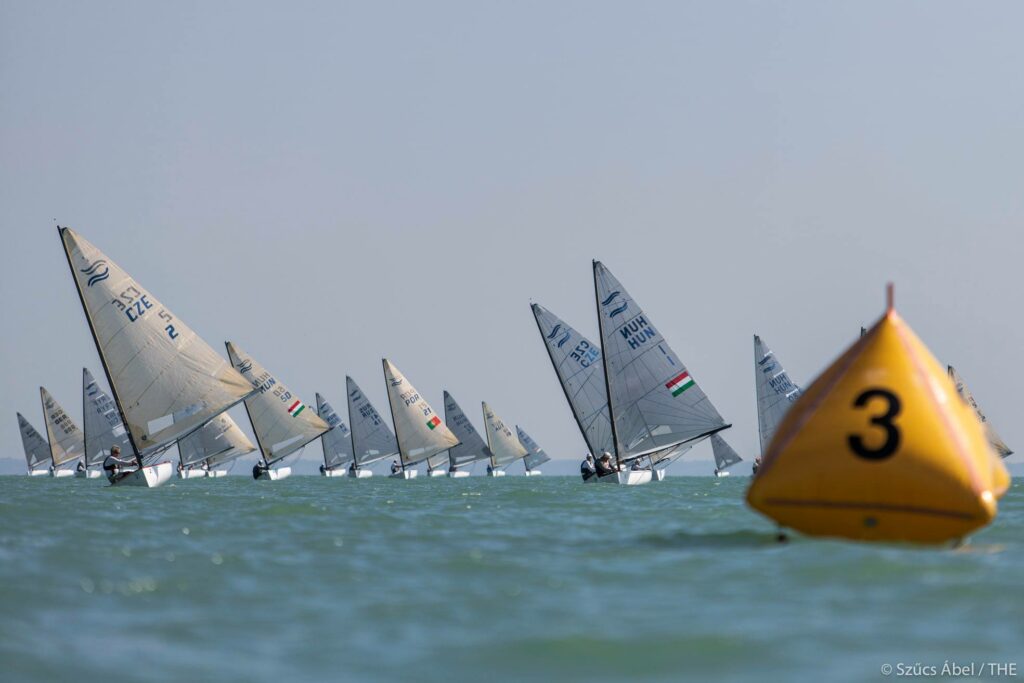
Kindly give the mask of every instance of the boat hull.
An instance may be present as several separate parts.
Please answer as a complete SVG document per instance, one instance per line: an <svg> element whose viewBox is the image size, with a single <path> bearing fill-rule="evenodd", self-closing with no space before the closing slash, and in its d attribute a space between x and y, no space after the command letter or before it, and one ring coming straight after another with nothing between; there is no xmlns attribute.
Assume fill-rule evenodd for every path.
<svg viewBox="0 0 1024 683"><path fill-rule="evenodd" d="M418 470L405 470L403 471L397 472L389 475L389 478L398 479L412 479L416 478L418 474Z"/></svg>
<svg viewBox="0 0 1024 683"><path fill-rule="evenodd" d="M176 472L179 479L191 479L204 478L208 475L206 471L199 469L187 469Z"/></svg>
<svg viewBox="0 0 1024 683"><path fill-rule="evenodd" d="M228 476L228 470L210 470L206 473L208 478L218 478Z"/></svg>
<svg viewBox="0 0 1024 683"><path fill-rule="evenodd" d="M27 472L28 476L33 477L49 476L49 469L32 469Z"/></svg>
<svg viewBox="0 0 1024 683"><path fill-rule="evenodd" d="M727 477L731 475L728 471L724 471L722 472L715 472L714 475L717 478Z"/></svg>
<svg viewBox="0 0 1024 683"><path fill-rule="evenodd" d="M262 472L257 478L258 481L276 481L284 479L292 475L291 467L282 467L280 468L273 468Z"/></svg>
<svg viewBox="0 0 1024 683"><path fill-rule="evenodd" d="M524 476L539 476L543 473L539 470L527 470L524 472Z"/></svg>
<svg viewBox="0 0 1024 683"><path fill-rule="evenodd" d="M331 469L321 470L321 476L326 477L342 477L346 476L346 470L343 469L339 470Z"/></svg>
<svg viewBox="0 0 1024 683"><path fill-rule="evenodd" d="M664 481L666 474L666 469L655 469L652 477L652 481Z"/></svg>
<svg viewBox="0 0 1024 683"><path fill-rule="evenodd" d="M453 471L449 471L447 474L447 478L464 478L470 476L470 472L465 470L457 470Z"/></svg>
<svg viewBox="0 0 1024 683"><path fill-rule="evenodd" d="M94 469L88 469L86 470L76 470L74 476L77 478L95 479L103 476L103 474L100 470Z"/></svg>
<svg viewBox="0 0 1024 683"><path fill-rule="evenodd" d="M350 470L347 472L347 476L351 478L370 478L373 476L373 472L371 470L362 468L358 468L354 471Z"/></svg>
<svg viewBox="0 0 1024 683"><path fill-rule="evenodd" d="M50 472L50 476L54 478L75 477L75 471L68 469L56 469Z"/></svg>
<svg viewBox="0 0 1024 683"><path fill-rule="evenodd" d="M505 471L501 470L492 470L487 473L487 476L492 477L502 477L506 476Z"/></svg>
<svg viewBox="0 0 1024 683"><path fill-rule="evenodd" d="M445 470L437 469L428 471L428 477L445 477L447 473Z"/></svg>
<svg viewBox="0 0 1024 683"><path fill-rule="evenodd" d="M630 470L628 471L614 472L610 474L596 478L599 483L632 486L646 484L651 482L653 477L651 470Z"/></svg>
<svg viewBox="0 0 1024 683"><path fill-rule="evenodd" d="M136 487L155 488L161 486L172 478L173 474L173 466L168 460L154 465L147 466L129 473L123 477L111 483L112 486L124 487Z"/></svg>

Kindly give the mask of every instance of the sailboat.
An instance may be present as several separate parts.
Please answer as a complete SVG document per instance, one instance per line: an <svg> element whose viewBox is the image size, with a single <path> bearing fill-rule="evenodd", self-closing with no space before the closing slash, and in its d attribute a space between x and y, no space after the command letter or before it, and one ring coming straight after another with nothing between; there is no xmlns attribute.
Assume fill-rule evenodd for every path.
<svg viewBox="0 0 1024 683"><path fill-rule="evenodd" d="M947 365L948 376L954 384L959 395L975 412L985 428L987 437L993 449L999 457L1005 459L1014 453L994 429L979 406L972 393L967 387L963 379L952 365Z"/></svg>
<svg viewBox="0 0 1024 683"><path fill-rule="evenodd" d="M491 452L491 458L487 472L488 476L495 477L505 476L504 468L516 461L527 456L528 452L513 433L489 406L486 402L482 402L482 409L485 421L485 430L488 446Z"/></svg>
<svg viewBox="0 0 1024 683"><path fill-rule="evenodd" d="M321 440L324 462L320 469L321 475L325 477L342 477L346 475L346 466L353 461L351 430L337 414L326 399L316 392L317 414L328 424L330 430L321 435Z"/></svg>
<svg viewBox="0 0 1024 683"><path fill-rule="evenodd" d="M50 394L44 387L40 387L40 392L44 418L44 423L47 433L51 457L50 476L55 477L74 477L74 469L62 466L76 463L84 454L84 439L81 431L62 407Z"/></svg>
<svg viewBox="0 0 1024 683"><path fill-rule="evenodd" d="M742 461L742 459L730 445L725 440L719 433L711 434L710 439L714 458L716 466L714 472L714 477L724 477L729 476L728 467Z"/></svg>
<svg viewBox="0 0 1024 683"><path fill-rule="evenodd" d="M371 464L398 455L399 449L397 441L386 420L381 416L365 394L351 377L346 377L349 415L352 426L351 432L354 468L349 469L349 476L355 478L370 478L374 473L367 467Z"/></svg>
<svg viewBox="0 0 1024 683"><path fill-rule="evenodd" d="M400 470L392 474L391 478L414 479L417 471L411 467L457 445L459 441L419 393L387 358L382 360L395 434L398 442Z"/></svg>
<svg viewBox="0 0 1024 683"><path fill-rule="evenodd" d="M603 482L632 485L650 482L652 475L650 470L625 470L624 465L629 461L700 440L730 427L637 303L601 262L593 261L594 281L609 413L617 472L598 478Z"/></svg>
<svg viewBox="0 0 1024 683"><path fill-rule="evenodd" d="M180 439L200 428L210 420L240 402L253 391L252 386L180 319L101 251L69 228L58 228L71 273L122 423L139 467L111 480L113 485L157 487L172 477L172 464L168 461L146 465Z"/></svg>
<svg viewBox="0 0 1024 683"><path fill-rule="evenodd" d="M445 422L461 443L448 451L449 464L448 477L459 478L471 476L467 468L477 461L492 459L492 453L467 416L451 394L446 389L444 393L445 409Z"/></svg>
<svg viewBox="0 0 1024 683"><path fill-rule="evenodd" d="M521 427L516 426L517 435L521 444L527 449L528 453L524 458L525 476L538 476L542 474L538 467L552 459L546 453Z"/></svg>
<svg viewBox="0 0 1024 683"><path fill-rule="evenodd" d="M131 452L131 445L115 404L108 394L101 388L89 370L83 367L83 401L84 469L77 470L75 476L85 478L97 478L103 476L102 467L103 460L110 454L112 447L116 445L124 452Z"/></svg>
<svg viewBox="0 0 1024 683"><path fill-rule="evenodd" d="M754 366L760 449L762 457L766 454L770 442L790 407L802 394L802 389L791 380L787 372L771 350L761 337L754 335ZM757 472L758 463L754 463L753 473ZM861 336L866 332L862 327Z"/></svg>
<svg viewBox="0 0 1024 683"><path fill-rule="evenodd" d="M262 459L253 469L253 479L274 481L283 479L291 475L291 467L273 467L301 449L308 443L329 430L329 425L312 411L306 411L306 404L297 397L281 382L230 340L226 345L229 358L233 366L258 391L244 400L247 413L253 428Z"/></svg>
<svg viewBox="0 0 1024 683"><path fill-rule="evenodd" d="M229 470L217 468L228 464L240 457L253 452L257 449L227 413L222 413L198 430L178 442L178 447L181 466L178 473L181 479L198 478L215 478L227 476Z"/></svg>
<svg viewBox="0 0 1024 683"><path fill-rule="evenodd" d="M18 412L17 416L26 459L28 476L45 476L49 474L51 458L49 445L32 425Z"/></svg>

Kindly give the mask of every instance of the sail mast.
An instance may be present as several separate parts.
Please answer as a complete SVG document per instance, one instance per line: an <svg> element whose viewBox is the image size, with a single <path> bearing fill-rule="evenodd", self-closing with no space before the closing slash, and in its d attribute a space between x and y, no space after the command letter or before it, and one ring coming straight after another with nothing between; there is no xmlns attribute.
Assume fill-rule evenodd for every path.
<svg viewBox="0 0 1024 683"><path fill-rule="evenodd" d="M399 449L398 458L402 473L406 470L405 463L405 458L403 454L401 440L397 438L398 432L397 427L395 406L391 396L392 393L387 385L388 381L387 374L387 359L382 357L382 368L384 373L387 393L389 402L389 406L392 418L392 428L396 436L396 443Z"/></svg>
<svg viewBox="0 0 1024 683"><path fill-rule="evenodd" d="M610 375L608 365L608 354L602 342L602 363L604 370L605 388L612 433L612 444L615 455L617 466L621 469L621 460L619 456L619 445L616 422L614 412L609 381ZM592 260L593 273L594 279L595 301L597 315L599 326L599 334L603 343L604 337L604 326L597 280L597 260Z"/></svg>
<svg viewBox="0 0 1024 683"><path fill-rule="evenodd" d="M142 467L142 457L130 429L127 428L128 424L117 389L114 383L104 354L98 339L93 321L89 313L80 284L74 273L74 268L67 245L63 238L64 228L58 226L58 234L62 248L65 252L67 262L89 327L90 333L96 346L99 357L118 412L130 443L139 466Z"/></svg>

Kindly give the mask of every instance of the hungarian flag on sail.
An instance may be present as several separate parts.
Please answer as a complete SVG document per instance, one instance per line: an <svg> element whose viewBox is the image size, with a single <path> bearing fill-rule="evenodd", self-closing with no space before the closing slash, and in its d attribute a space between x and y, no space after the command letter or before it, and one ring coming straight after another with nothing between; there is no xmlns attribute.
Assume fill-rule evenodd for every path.
<svg viewBox="0 0 1024 683"><path fill-rule="evenodd" d="M427 421L427 425L430 430L433 430L441 424L440 418L435 414L431 419Z"/></svg>
<svg viewBox="0 0 1024 683"><path fill-rule="evenodd" d="M671 393L673 397L675 397L681 394L689 388L695 385L695 381L690 376L687 372L683 372L666 383L666 387Z"/></svg>
<svg viewBox="0 0 1024 683"><path fill-rule="evenodd" d="M288 409L288 412L293 418L296 417L304 410L305 406L300 400L296 400Z"/></svg>

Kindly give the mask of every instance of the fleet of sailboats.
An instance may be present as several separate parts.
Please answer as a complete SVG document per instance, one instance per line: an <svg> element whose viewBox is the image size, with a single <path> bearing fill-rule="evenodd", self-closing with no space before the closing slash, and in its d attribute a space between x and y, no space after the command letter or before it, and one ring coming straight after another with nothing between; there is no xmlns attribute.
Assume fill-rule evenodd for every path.
<svg viewBox="0 0 1024 683"><path fill-rule="evenodd" d="M226 342L227 361L131 276L81 235L63 226L57 230L111 394L107 393L86 368L82 376L83 430L45 388L40 388L45 437L19 412L17 416L29 475L95 478L106 472L112 485L160 486L173 475L167 451L176 446L180 478L224 476L233 460L258 450L261 459L252 473L256 479L279 480L292 471L282 463L319 438L325 477L370 478L372 464L394 457L393 478L415 479L418 465L425 462L429 476L466 477L476 462L487 462L487 475L501 478L513 462L523 460L525 476L535 476L550 458L522 428L505 422L483 401L483 437L449 391L444 391L444 420L388 358L382 361L391 417L390 427L351 377L346 377L347 424L318 392L314 411L233 342ZM718 477L743 460L721 434L729 425L636 300L600 261L592 262L599 341L590 340L552 312L535 303L532 312L556 376L588 451L615 466L588 481L632 485L663 479L667 465L708 439ZM789 410L802 393L762 338L754 335L754 361L759 443L762 456ZM1013 453L991 425L957 371L950 365L947 372L961 397L984 426L990 447L1002 459ZM243 402L257 441L255 446L225 411ZM121 462L111 457L119 449Z"/></svg>

